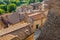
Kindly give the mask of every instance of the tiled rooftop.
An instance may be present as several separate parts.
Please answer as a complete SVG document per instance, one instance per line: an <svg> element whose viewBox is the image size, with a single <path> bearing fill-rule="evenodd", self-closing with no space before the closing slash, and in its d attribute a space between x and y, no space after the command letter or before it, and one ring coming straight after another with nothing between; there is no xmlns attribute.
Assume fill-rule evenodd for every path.
<svg viewBox="0 0 60 40"><path fill-rule="evenodd" d="M21 28L25 27L31 23L26 24L28 23L22 23L24 24L20 23L17 23L17 24L9 26L9 28L4 29L0 30L0 36L1 36L8 33L12 32Z"/></svg>

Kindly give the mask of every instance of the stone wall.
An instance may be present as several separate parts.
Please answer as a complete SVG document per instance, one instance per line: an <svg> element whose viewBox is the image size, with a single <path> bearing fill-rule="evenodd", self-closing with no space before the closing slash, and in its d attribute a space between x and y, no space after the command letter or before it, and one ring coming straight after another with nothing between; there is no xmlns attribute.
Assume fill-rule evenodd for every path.
<svg viewBox="0 0 60 40"><path fill-rule="evenodd" d="M53 9L51 9L48 14L47 19L44 25L43 24L42 32L40 36L37 40L60 40L60 24L59 26L60 22L60 16L59 15L55 15L58 13L55 14L55 10L54 12Z"/></svg>
<svg viewBox="0 0 60 40"><path fill-rule="evenodd" d="M41 33L38 39L36 40L60 40L60 0L49 0L49 10L46 22L45 23L43 26Z"/></svg>
<svg viewBox="0 0 60 40"><path fill-rule="evenodd" d="M5 26L1 19L1 16L0 18L0 30L4 28Z"/></svg>

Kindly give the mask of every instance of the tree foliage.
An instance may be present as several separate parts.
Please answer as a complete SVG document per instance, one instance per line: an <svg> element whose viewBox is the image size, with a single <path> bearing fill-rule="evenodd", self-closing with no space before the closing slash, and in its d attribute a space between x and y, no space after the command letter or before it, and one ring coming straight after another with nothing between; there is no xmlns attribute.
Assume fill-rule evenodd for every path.
<svg viewBox="0 0 60 40"><path fill-rule="evenodd" d="M0 9L0 15L4 13L5 11L2 9Z"/></svg>
<svg viewBox="0 0 60 40"><path fill-rule="evenodd" d="M7 11L7 5L0 5L0 9L3 9L6 13Z"/></svg>
<svg viewBox="0 0 60 40"><path fill-rule="evenodd" d="M9 4L8 7L8 12L11 12L16 10L16 5L14 4Z"/></svg>
<svg viewBox="0 0 60 40"><path fill-rule="evenodd" d="M6 12L11 12L16 10L16 6L19 7L17 6L28 5L31 3L42 2L44 0L0 0L0 9L5 11Z"/></svg>
<svg viewBox="0 0 60 40"><path fill-rule="evenodd" d="M42 2L44 0L39 0L39 2Z"/></svg>

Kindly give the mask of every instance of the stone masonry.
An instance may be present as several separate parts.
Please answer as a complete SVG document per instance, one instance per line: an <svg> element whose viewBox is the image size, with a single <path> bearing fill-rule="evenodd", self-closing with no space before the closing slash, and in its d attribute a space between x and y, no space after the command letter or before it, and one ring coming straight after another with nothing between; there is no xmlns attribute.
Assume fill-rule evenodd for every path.
<svg viewBox="0 0 60 40"><path fill-rule="evenodd" d="M59 10L60 10L60 7L58 3L60 2L60 0L53 0L53 1L49 1L49 2L53 3L53 4L50 4L51 8L49 9L48 16L47 16L47 19L44 25L43 25L41 33L39 37L37 40L60 40L60 11ZM54 5L53 5L54 4Z"/></svg>

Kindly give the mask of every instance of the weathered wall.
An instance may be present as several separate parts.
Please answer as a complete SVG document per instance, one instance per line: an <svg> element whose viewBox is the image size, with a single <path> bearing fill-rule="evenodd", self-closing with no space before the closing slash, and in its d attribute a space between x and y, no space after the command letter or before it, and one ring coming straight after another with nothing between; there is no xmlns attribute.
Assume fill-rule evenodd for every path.
<svg viewBox="0 0 60 40"><path fill-rule="evenodd" d="M45 23L43 26L41 34L37 40L60 40L60 10L59 12L60 8L60 5L59 7L60 4L57 4L60 2L60 0L52 0L51 2L51 0L48 2L52 3L48 5L52 7L49 9L49 10L46 22Z"/></svg>
<svg viewBox="0 0 60 40"><path fill-rule="evenodd" d="M4 28L5 26L0 17L0 30Z"/></svg>
<svg viewBox="0 0 60 40"><path fill-rule="evenodd" d="M57 1L60 1L60 0L55 0L54 5L50 5L53 7L51 8L50 9L48 13L47 19L44 25L43 26L41 34L37 40L60 40L60 13L59 9L60 11L60 6L59 6ZM57 5L56 6L56 4L57 4Z"/></svg>

